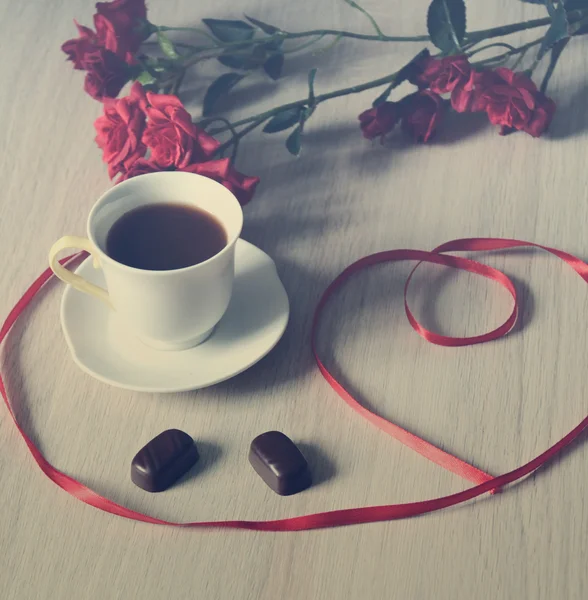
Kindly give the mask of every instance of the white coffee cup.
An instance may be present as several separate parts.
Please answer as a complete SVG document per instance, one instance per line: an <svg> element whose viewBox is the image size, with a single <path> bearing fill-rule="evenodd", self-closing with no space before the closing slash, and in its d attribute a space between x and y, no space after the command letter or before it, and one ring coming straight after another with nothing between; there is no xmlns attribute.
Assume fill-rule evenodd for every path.
<svg viewBox="0 0 588 600"><path fill-rule="evenodd" d="M181 350L197 345L208 338L227 309L231 297L234 274L235 247L243 226L243 214L239 202L229 190L217 182L200 175L182 172L157 172L134 177L113 187L98 200L90 212L87 223L87 238L64 236L53 245L49 254L50 266L57 277L81 291L97 297L108 305L131 331L148 346L163 350ZM153 271L134 268L117 262L106 253L106 241L109 230L122 215L137 207L157 203L169 203L193 206L210 213L220 221L227 235L227 245L209 260L185 268L163 271ZM66 248L79 248L87 251L92 255L95 267L103 268L107 290L93 284L64 268L57 259L57 253Z"/></svg>

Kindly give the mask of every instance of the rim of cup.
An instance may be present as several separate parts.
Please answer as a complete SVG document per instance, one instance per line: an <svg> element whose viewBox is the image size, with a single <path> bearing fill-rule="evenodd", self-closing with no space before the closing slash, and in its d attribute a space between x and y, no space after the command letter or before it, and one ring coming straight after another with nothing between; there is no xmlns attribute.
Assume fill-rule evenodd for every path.
<svg viewBox="0 0 588 600"><path fill-rule="evenodd" d="M102 194L92 207L87 220L87 235L99 255L100 259L124 269L133 272L156 275L162 277L173 275L204 267L222 255L230 251L240 237L243 226L243 213L241 205L233 193L226 187L210 178L194 173L178 171L162 171L139 175L117 184ZM98 243L94 234L93 223L96 214L102 207L107 198L111 196L115 191L120 191L135 186L138 180L145 180L145 178L162 179L170 177L174 178L179 176L185 178L187 177L205 179L208 185L216 186L219 193L231 198L238 211L238 223L236 231L227 241L226 245L216 254L204 261L182 268L163 270L157 270L143 269L126 265L110 257L102 246ZM219 220L226 233L228 233L221 218L214 214L215 219ZM191 207L189 203L179 201L176 203ZM121 218L126 213L122 213L117 219ZM211 213L205 209L200 209L206 212ZM148 203L136 207L149 205ZM133 196L130 192L127 196Z"/></svg>

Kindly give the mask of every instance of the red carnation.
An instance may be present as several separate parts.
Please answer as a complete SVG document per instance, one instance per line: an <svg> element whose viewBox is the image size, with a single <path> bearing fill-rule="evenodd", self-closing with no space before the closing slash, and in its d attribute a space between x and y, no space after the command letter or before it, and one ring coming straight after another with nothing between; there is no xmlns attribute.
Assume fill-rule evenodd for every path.
<svg viewBox="0 0 588 600"><path fill-rule="evenodd" d="M106 99L104 105L104 114L95 120L95 128L97 133L96 142L103 151L103 160L108 166L108 174L112 180L119 173L126 173L137 160L145 155L146 147L141 140L145 125L145 96L142 86L138 83L134 83L131 89L130 95L119 99Z"/></svg>
<svg viewBox="0 0 588 600"><path fill-rule="evenodd" d="M94 23L98 34L104 46L124 58L130 58L138 49L140 45L145 38L143 26L146 19L146 11L145 0L115 0L113 3L99 2L95 5L97 12L94 16Z"/></svg>
<svg viewBox="0 0 588 600"><path fill-rule="evenodd" d="M134 162L126 172L122 172L120 178L116 181L119 183L126 180L136 176L154 172L166 170L161 168L151 160L143 158L139 158Z"/></svg>
<svg viewBox="0 0 588 600"><path fill-rule="evenodd" d="M451 93L451 106L458 112L465 112L470 109L471 103L473 98L475 73L465 55L449 56L440 59L428 56L419 63L417 74L411 79L414 83L424 88L428 87L437 94Z"/></svg>
<svg viewBox="0 0 588 600"><path fill-rule="evenodd" d="M97 13L105 16L118 27L122 29L132 26L145 20L147 12L145 2L145 0L115 0L111 2L97 2L96 7Z"/></svg>
<svg viewBox="0 0 588 600"><path fill-rule="evenodd" d="M377 137L381 137L392 131L397 122L399 117L397 104L392 102L385 102L377 106L363 112L359 115L360 127L364 137L371 140Z"/></svg>
<svg viewBox="0 0 588 600"><path fill-rule="evenodd" d="M80 34L80 37L66 41L61 47L62 51L68 55L68 60L71 60L74 64L74 69L82 70L83 68L82 63L86 55L96 49L97 43L97 35L90 28L80 25L75 19L74 22Z"/></svg>
<svg viewBox="0 0 588 600"><path fill-rule="evenodd" d="M131 59L133 54L127 53L125 39L116 30L113 24L105 17L96 13L94 16L94 24L96 31L96 36L98 40L98 45L116 54L121 58L126 59L128 54Z"/></svg>
<svg viewBox="0 0 588 600"><path fill-rule="evenodd" d="M208 161L221 144L217 140L196 126L178 98L172 95L156 94L147 92L147 100L150 105L146 110L149 121L143 136L143 141L151 150L151 159L163 168L174 166L181 169L194 162Z"/></svg>
<svg viewBox="0 0 588 600"><path fill-rule="evenodd" d="M228 157L221 159L190 165L182 170L188 172L196 173L210 178L220 183L232 192L243 206L250 201L260 180L256 177L246 176L235 170Z"/></svg>
<svg viewBox="0 0 588 600"><path fill-rule="evenodd" d="M515 130L520 130L538 138L548 127L555 111L555 103L538 90L533 81L523 73L516 73L509 69L502 67L491 71L486 71L481 74L476 86L476 99L473 106L473 110L481 110L487 113L491 123L501 126L500 134L504 135Z"/></svg>
<svg viewBox="0 0 588 600"><path fill-rule="evenodd" d="M195 173L212 179L220 183L232 192L243 206L250 201L259 182L259 177L254 177L246 176L238 172L232 165L229 158L222 158L224 159L213 160L201 163L196 163L179 170L185 172ZM172 168L163 169L151 160L140 158L135 162L126 173L122 173L118 181L120 182L142 174L163 171L176 170Z"/></svg>
<svg viewBox="0 0 588 600"><path fill-rule="evenodd" d="M146 23L146 9L144 0L116 0L110 3L96 3L97 12L94 16L95 33L92 29L80 25L74 20L80 34L79 38L68 40L62 46L62 50L68 55L68 59L74 62L74 69L85 69L83 62L95 62L95 54L100 50L106 50L115 54L129 65L135 62L134 56L142 42L149 33ZM93 83L85 84L95 91L100 85L95 82L96 76L89 78ZM109 70L113 70L113 60L103 57L100 62L109 62ZM91 53L94 58L87 58Z"/></svg>
<svg viewBox="0 0 588 600"><path fill-rule="evenodd" d="M546 96L541 92L538 93L535 99L535 108L527 124L521 130L534 137L540 137L548 128L554 115L556 108L555 102L550 98Z"/></svg>
<svg viewBox="0 0 588 600"><path fill-rule="evenodd" d="M129 72L128 65L119 57L111 51L101 48L96 48L86 53L81 60L81 65L83 69L87 71L84 88L87 93L94 98L101 101L105 98L112 98L116 97L122 88L129 81Z"/></svg>
<svg viewBox="0 0 588 600"><path fill-rule="evenodd" d="M402 126L403 130L412 135L417 141L426 142L433 136L442 117L443 111L443 99L437 94L429 90L423 90L406 97L401 101L402 109Z"/></svg>

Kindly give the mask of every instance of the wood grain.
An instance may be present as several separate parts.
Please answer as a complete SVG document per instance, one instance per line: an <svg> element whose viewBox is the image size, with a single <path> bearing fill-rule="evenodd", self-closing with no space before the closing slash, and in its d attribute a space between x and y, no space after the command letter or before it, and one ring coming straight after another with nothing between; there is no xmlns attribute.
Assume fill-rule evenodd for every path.
<svg viewBox="0 0 588 600"><path fill-rule="evenodd" d="M247 207L244 237L274 256L292 303L292 321L283 340L269 357L234 380L197 393L153 395L111 389L78 371L68 355L57 318L62 287L51 285L14 331L4 349L2 363L18 416L52 462L97 490L126 505L168 519L275 518L345 507L425 499L463 489L466 484L397 444L352 414L325 384L312 362L308 341L310 316L322 288L348 263L369 252L398 247L430 248L455 236L508 236L549 244L586 257L588 212L585 155L588 125L585 40L573 40L554 77L551 92L559 106L551 135L538 141L519 134L503 138L476 118L452 122L430 146L418 147L395 140L388 149L365 142L358 133L356 115L374 99L369 93L335 100L317 112L308 125L303 156L295 161L284 150L281 136L254 136L245 143L240 169L263 178L258 197ZM75 501L41 476L4 410L0 409L1 597L7 599L195 598L208 600L343 599L578 599L586 597L588 447L579 443L560 460L502 494L444 512L401 522L292 534L176 530L140 524L109 516ZM454 350L429 346L411 331L401 310L401 283L410 266L384 267L358 277L336 300L322 330L322 352L369 406L491 473L502 473L543 451L585 416L586 285L554 259L534 252L483 257L515 278L526 303L522 328L504 340L486 346ZM65 233L82 234L88 209L109 183L92 136L99 105L82 93L82 75L65 64L59 45L74 34L72 17L89 24L93 6L81 0L14 3L0 2L0 124L1 183L0 248L2 255L0 311L5 315L35 275L44 268L50 243ZM416 45L372 45L345 41L325 55L291 59L279 84L256 78L234 97L234 115L305 95L306 70L317 64L317 93L387 74L421 48ZM212 0L150 0L150 20L162 24L193 24L203 17L237 17L243 12L294 30L323 26L369 31L369 23L340 0L285 2L254 0L221 4ZM450 333L473 333L498 322L508 309L508 298L488 282L423 268L414 296L423 321ZM154 435L175 426L195 436L204 462L197 476L161 495L148 495L130 484L131 457ZM303 446L320 482L303 494L283 499L267 489L246 462L249 441L267 429L280 429ZM427 1L370 0L365 2L386 32L422 34ZM543 15L543 9L513 0L469 1L468 27L476 29ZM189 84L186 99L194 107L218 67L207 65Z"/></svg>

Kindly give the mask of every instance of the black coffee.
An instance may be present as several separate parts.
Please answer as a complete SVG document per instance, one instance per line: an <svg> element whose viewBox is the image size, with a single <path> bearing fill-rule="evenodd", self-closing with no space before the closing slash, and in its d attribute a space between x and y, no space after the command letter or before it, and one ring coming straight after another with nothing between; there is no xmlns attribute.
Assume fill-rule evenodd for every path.
<svg viewBox="0 0 588 600"><path fill-rule="evenodd" d="M200 263L212 257L222 250L227 245L227 235L221 223L210 213L187 205L163 203L142 206L129 211L116 221L108 233L106 244L106 253L115 260L125 265L141 269L161 271L183 268Z"/></svg>

